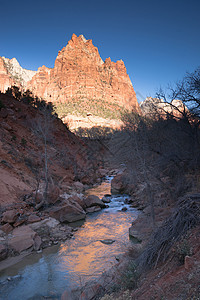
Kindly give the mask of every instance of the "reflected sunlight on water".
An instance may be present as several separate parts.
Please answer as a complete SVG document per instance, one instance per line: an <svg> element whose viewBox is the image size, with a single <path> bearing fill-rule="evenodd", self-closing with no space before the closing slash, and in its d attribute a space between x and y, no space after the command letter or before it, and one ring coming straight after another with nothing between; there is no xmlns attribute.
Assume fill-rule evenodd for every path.
<svg viewBox="0 0 200 300"><path fill-rule="evenodd" d="M53 293L60 295L67 288L71 289L84 284L88 281L95 278L114 264L116 263L116 256L125 252L128 244L130 244L128 230L131 224L138 214L136 210L124 204L124 196L112 196L112 200L109 207L99 212L88 215L83 225L74 233L74 237L60 245L57 252L48 250L43 251L37 260L38 254L30 256L29 261L26 266L23 264L19 264L16 269L17 273L20 275L18 279L4 284L0 289L0 295L3 295L3 299L22 300L28 299L31 297L37 297L33 299L39 299L40 296L47 296ZM90 190L88 193L98 195L101 199L105 193L110 194L110 182L106 181L100 186ZM111 245L104 244L100 241L107 239L116 240ZM125 212L120 211L125 205L129 209ZM3 276L12 276L8 269ZM35 262L31 264L31 258Z"/></svg>

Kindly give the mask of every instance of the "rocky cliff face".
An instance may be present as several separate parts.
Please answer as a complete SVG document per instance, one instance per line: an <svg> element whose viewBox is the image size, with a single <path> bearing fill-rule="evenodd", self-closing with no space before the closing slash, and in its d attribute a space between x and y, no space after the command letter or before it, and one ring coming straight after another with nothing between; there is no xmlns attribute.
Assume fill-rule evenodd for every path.
<svg viewBox="0 0 200 300"><path fill-rule="evenodd" d="M188 109L181 100L172 100L171 103L168 103L161 99L149 97L144 100L144 101L140 103L140 108L142 113L145 115L152 117L156 115L158 115L164 118L166 118L167 115L171 115L175 117L181 118L185 112L186 113L189 114L189 110Z"/></svg>
<svg viewBox="0 0 200 300"><path fill-rule="evenodd" d="M79 101L80 106L82 103L99 101L104 107L111 105L113 110L118 109L118 106L124 107L128 109L139 108L134 90L124 64L122 60L113 63L109 57L103 62L100 56L97 48L93 45L91 40L86 40L82 34L78 38L74 33L71 39L66 46L59 52L55 62L54 68L50 69L44 66L38 69L36 73L32 71L23 70L15 59L9 60L2 57L0 63L4 65L0 74L0 87L1 91L5 91L7 87L12 85L14 80L17 85L21 85L25 88L31 90L36 96L41 97L48 101L56 103L62 103L75 102Z"/></svg>
<svg viewBox="0 0 200 300"><path fill-rule="evenodd" d="M15 85L21 88L25 88L27 82L31 80L36 71L27 70L22 68L16 58L9 59L4 57L0 57L0 91L4 93L7 89L7 88L12 86Z"/></svg>
<svg viewBox="0 0 200 300"><path fill-rule="evenodd" d="M35 75L36 71L29 70L25 69L22 68L16 58L9 59L4 57L2 57L5 66L7 70L11 76L15 81L20 83L23 86L25 86L27 82L31 80L34 75Z"/></svg>
<svg viewBox="0 0 200 300"><path fill-rule="evenodd" d="M7 88L15 84L14 80L11 76L11 75L8 71L4 62L4 61L2 57L0 57L0 90L1 92L5 92L7 89Z"/></svg>

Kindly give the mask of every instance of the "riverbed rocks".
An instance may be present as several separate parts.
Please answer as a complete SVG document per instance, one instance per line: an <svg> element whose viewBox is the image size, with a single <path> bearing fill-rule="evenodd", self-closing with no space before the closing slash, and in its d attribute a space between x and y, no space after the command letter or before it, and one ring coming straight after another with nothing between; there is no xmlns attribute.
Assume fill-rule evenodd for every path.
<svg viewBox="0 0 200 300"><path fill-rule="evenodd" d="M73 233L71 232L73 231L71 227L67 225L62 225L59 221L54 218L50 217L48 217L48 218L32 224L30 224L30 227L41 237L42 243L41 247L44 248L48 247L50 245L59 243L57 242L59 241L63 241L72 237Z"/></svg>
<svg viewBox="0 0 200 300"><path fill-rule="evenodd" d="M121 194L125 193L128 185L128 180L125 174L118 174L112 179L111 184L111 190L112 194Z"/></svg>
<svg viewBox="0 0 200 300"><path fill-rule="evenodd" d="M106 207L105 203L101 200L100 200L98 196L93 195L89 195L84 201L87 208L95 206L99 206L101 208L106 208Z"/></svg>
<svg viewBox="0 0 200 300"><path fill-rule="evenodd" d="M48 203L51 204L55 204L59 199L60 195L60 191L59 187L53 184L50 184L48 188L47 197Z"/></svg>
<svg viewBox="0 0 200 300"><path fill-rule="evenodd" d="M84 190L85 189L83 184L81 182L77 181L78 182L74 182L74 186L77 192L78 192L82 193Z"/></svg>
<svg viewBox="0 0 200 300"><path fill-rule="evenodd" d="M100 177L105 177L108 173L109 175L109 170L105 169L100 169L99 171Z"/></svg>
<svg viewBox="0 0 200 300"><path fill-rule="evenodd" d="M131 176L127 170L122 171L124 172L118 174L112 179L111 184L111 190L112 194L126 194L133 195L136 190L136 182L133 181L133 179L131 179Z"/></svg>
<svg viewBox="0 0 200 300"><path fill-rule="evenodd" d="M55 206L51 207L49 211L49 215L54 218L60 221L60 222L69 223L85 219L86 215L86 214L82 207L77 203L70 203L70 199L63 201L62 204Z"/></svg>
<svg viewBox="0 0 200 300"><path fill-rule="evenodd" d="M100 200L104 203L110 203L111 201L111 197L110 199L111 194L110 196L105 196Z"/></svg>
<svg viewBox="0 0 200 300"><path fill-rule="evenodd" d="M93 207L86 208L86 213L92 213L96 212L101 211L101 208L98 206L91 206Z"/></svg>
<svg viewBox="0 0 200 300"><path fill-rule="evenodd" d="M24 225L13 230L12 234L8 241L8 246L16 252L20 254L21 252L30 248L32 248L35 250L39 250L42 241L41 240L41 239L36 232L31 229L28 225Z"/></svg>
<svg viewBox="0 0 200 300"><path fill-rule="evenodd" d="M18 214L17 216L17 211L15 210L7 210L9 211L5 211L3 214L2 221L3 223L7 223L11 224L15 223L16 219L17 221Z"/></svg>
<svg viewBox="0 0 200 300"><path fill-rule="evenodd" d="M1 226L1 230L7 234L11 232L13 229L13 227L8 223L5 224Z"/></svg>
<svg viewBox="0 0 200 300"><path fill-rule="evenodd" d="M103 239L105 240L100 240L100 242L104 244L109 245L113 244L115 241L116 240L110 239Z"/></svg>
<svg viewBox="0 0 200 300"><path fill-rule="evenodd" d="M35 214L30 214L32 215L28 216L27 223L30 223L28 224L38 222L42 219L40 217Z"/></svg>

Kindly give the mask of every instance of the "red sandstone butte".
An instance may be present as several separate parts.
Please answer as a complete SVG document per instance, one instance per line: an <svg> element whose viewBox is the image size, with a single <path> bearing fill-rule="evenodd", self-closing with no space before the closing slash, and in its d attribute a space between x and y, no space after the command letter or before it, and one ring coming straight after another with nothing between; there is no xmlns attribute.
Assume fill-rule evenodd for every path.
<svg viewBox="0 0 200 300"><path fill-rule="evenodd" d="M96 99L101 100L101 99L109 103L115 103L128 109L132 109L134 107L138 109L138 104L134 90L130 79L128 75L123 61L112 62L110 58L108 58L103 62L96 47L92 44L92 40L86 40L82 34L78 38L74 33L71 39L66 46L59 52L55 61L55 65L53 69L49 69L44 66L38 69L38 71L27 84L27 86L34 94L47 100L47 101L64 103L70 101Z"/></svg>
<svg viewBox="0 0 200 300"><path fill-rule="evenodd" d="M104 63L100 56L97 48L93 45L92 40L86 40L82 34L78 38L74 33L71 38L66 47L59 51L55 63L54 68L51 69L44 66L40 67L36 73L32 76L31 80L23 82L23 87L32 91L34 95L54 103L65 103L73 101L85 102L92 100L97 100L105 106L109 106L109 104L120 106L129 109L135 109L139 110L139 106L137 100L135 92L123 61L112 62L110 58L107 58ZM0 90L5 92L5 85L6 88L12 84L12 76L9 76L9 71L5 69L5 65L0 57Z"/></svg>

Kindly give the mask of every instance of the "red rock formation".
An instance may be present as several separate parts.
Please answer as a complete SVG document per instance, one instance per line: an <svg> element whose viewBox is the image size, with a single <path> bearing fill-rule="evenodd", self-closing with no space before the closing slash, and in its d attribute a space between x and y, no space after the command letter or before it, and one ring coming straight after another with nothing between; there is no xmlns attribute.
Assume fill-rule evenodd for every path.
<svg viewBox="0 0 200 300"><path fill-rule="evenodd" d="M44 66L38 69L38 71L27 84L27 88L31 90L34 94L47 100L47 101L65 103L69 101L83 101L83 102L96 99L102 102L110 103L119 105L129 109L136 107L138 110L138 105L135 93L132 84L128 75L123 61L112 62L110 58L107 58L104 63L100 56L97 48L93 45L91 40L86 40L81 34L78 38L74 33L71 39L66 46L59 52L55 61L55 65L53 69L49 69Z"/></svg>
<svg viewBox="0 0 200 300"><path fill-rule="evenodd" d="M8 71L6 67L2 58L0 56L0 90L1 92L5 92L9 86L14 85L14 81L11 77L11 76Z"/></svg>

